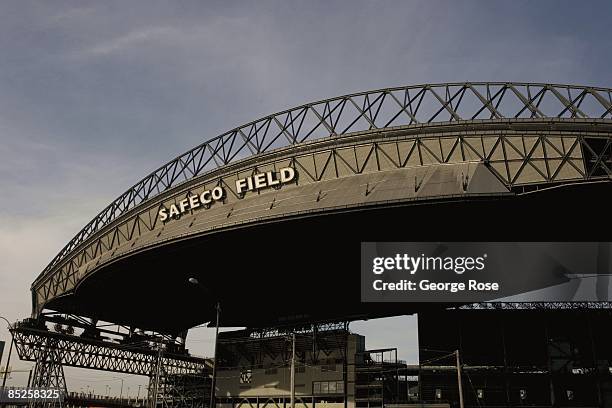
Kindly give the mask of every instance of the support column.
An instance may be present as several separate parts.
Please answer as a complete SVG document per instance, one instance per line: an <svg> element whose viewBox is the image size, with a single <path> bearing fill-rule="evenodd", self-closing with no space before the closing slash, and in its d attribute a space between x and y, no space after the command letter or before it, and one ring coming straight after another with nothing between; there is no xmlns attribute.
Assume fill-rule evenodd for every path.
<svg viewBox="0 0 612 408"><path fill-rule="evenodd" d="M211 387L210 394L211 392L210 401L210 408L215 408L216 402L216 380L217 362L218 356L217 354L218 338L220 319L220 315L221 311L220 302L216 302L216 329L215 333L214 354L213 367L212 374Z"/></svg>
<svg viewBox="0 0 612 408"><path fill-rule="evenodd" d="M160 394L164 394L161 389L160 384L162 365L162 345L160 341L158 344L158 350L156 362L154 369L149 377L149 382L148 399L151 406L150 408L157 408L158 401ZM163 395L162 398L162 407L163 405Z"/></svg>
<svg viewBox="0 0 612 408"><path fill-rule="evenodd" d="M61 351L57 349L57 340L53 338L47 338L46 346L42 351L37 359L31 383L31 388L50 388L57 389L66 396L67 390L62 362ZM29 407L49 407L62 406L58 400L57 402L35 403L30 403Z"/></svg>

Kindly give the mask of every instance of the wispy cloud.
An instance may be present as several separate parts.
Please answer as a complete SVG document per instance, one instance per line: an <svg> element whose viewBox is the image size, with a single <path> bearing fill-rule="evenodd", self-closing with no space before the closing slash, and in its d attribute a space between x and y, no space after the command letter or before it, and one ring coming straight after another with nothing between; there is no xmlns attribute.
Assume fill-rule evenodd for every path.
<svg viewBox="0 0 612 408"><path fill-rule="evenodd" d="M96 8L91 6L79 6L63 9L61 9L56 13L50 16L47 21L49 25L65 23L72 20L79 19L90 18L96 13Z"/></svg>
<svg viewBox="0 0 612 408"><path fill-rule="evenodd" d="M108 41L102 42L82 51L83 54L93 56L103 56L144 45L154 43L174 37L182 37L179 30L169 27L152 27L132 31L124 35L116 37Z"/></svg>

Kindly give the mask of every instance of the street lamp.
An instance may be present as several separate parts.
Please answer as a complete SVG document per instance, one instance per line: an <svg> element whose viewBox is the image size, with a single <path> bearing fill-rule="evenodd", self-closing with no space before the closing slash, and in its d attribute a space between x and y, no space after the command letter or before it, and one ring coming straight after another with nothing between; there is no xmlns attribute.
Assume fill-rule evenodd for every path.
<svg viewBox="0 0 612 408"><path fill-rule="evenodd" d="M120 377L111 377L114 379L120 380L121 381L120 396L119 398L121 401L122 397L123 387L124 383L124 379Z"/></svg>
<svg viewBox="0 0 612 408"><path fill-rule="evenodd" d="M218 298L215 306L216 312L216 323L215 338L213 356L213 368L211 386L211 392L209 408L215 408L216 402L215 390L216 386L217 351L220 316L221 308ZM201 285L198 279L194 277L190 277L188 280L189 283L195 285L199 287L208 294L211 294L208 290Z"/></svg>
<svg viewBox="0 0 612 408"><path fill-rule="evenodd" d="M9 332L11 335L11 343L10 343L8 355L6 364L2 383L2 387L4 388L8 375L9 366L11 355L12 350L14 342L14 338L10 332L10 330L12 326L9 320L2 316L0 316L0 318L6 322L8 326Z"/></svg>

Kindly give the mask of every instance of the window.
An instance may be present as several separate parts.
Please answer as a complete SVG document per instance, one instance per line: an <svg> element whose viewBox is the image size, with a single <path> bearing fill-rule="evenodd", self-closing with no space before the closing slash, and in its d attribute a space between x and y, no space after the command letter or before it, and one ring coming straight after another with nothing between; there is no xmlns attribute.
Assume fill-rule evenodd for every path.
<svg viewBox="0 0 612 408"><path fill-rule="evenodd" d="M336 365L334 364L329 364L321 366L321 371L324 372L332 372L336 371Z"/></svg>
<svg viewBox="0 0 612 408"><path fill-rule="evenodd" d="M252 370L250 369L241 369L240 374L240 384L251 384L252 378Z"/></svg>
<svg viewBox="0 0 612 408"><path fill-rule="evenodd" d="M313 394L317 395L326 394L340 394L344 393L344 385L343 381L318 381L313 383Z"/></svg>

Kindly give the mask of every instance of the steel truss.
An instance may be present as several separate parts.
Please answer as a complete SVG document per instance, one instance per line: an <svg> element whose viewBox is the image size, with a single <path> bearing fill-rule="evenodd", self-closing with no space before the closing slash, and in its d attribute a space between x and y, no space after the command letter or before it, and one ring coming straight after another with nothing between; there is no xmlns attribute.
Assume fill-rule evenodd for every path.
<svg viewBox="0 0 612 408"><path fill-rule="evenodd" d="M482 163L508 190L509 195L526 193L573 183L609 183L612 179L612 120L605 126L600 124L589 131L556 123L553 131L544 122L530 123L527 130L514 126L495 124L494 129L446 129L443 134L433 134L412 129L410 135L405 135L406 130L389 130L378 136L355 143L320 146L312 153L302 146L269 162L251 163L240 171L255 171L259 165L274 169L288 164L296 169L304 185L354 175L404 169L411 172L420 166L427 170L439 164ZM85 276L115 259L141 249L146 245L162 245L169 240L177 238L176 230L168 229L159 218L159 205L165 206L202 189L205 183L224 185L229 204L238 199L229 173L204 180L199 179L165 197L163 202L149 201L84 242L61 262L42 275L32 286L34 301L33 314L38 314L50 300L72 292ZM191 230L192 223L201 224L206 217L195 213L189 227L184 226L185 235L202 231ZM426 172L415 172L414 181L415 195L421 188ZM207 224L221 227L234 225L232 204L222 224ZM325 205L326 191L311 192L312 200ZM471 181L469 175L462 176L463 195L467 190ZM375 187L366 183L362 189L365 199ZM270 198L270 210L275 206L275 200ZM238 218L238 223L256 221Z"/></svg>
<svg viewBox="0 0 612 408"><path fill-rule="evenodd" d="M273 360L279 358L285 362L289 362L291 355L291 334L296 333L296 352L298 356L298 360L305 364L318 364L321 358L329 355L334 350L339 350L343 358L346 362L346 350L349 331L349 322L343 322L328 323L270 328L249 329L241 331L221 333L219 340L220 349L219 353L220 367L233 367L238 365L238 358L248 361L250 367L263 368L263 362L267 356Z"/></svg>
<svg viewBox="0 0 612 408"><path fill-rule="evenodd" d="M12 330L15 341L16 350L22 360L31 361L46 361L49 351L61 350L61 361L53 360L54 362L67 366L80 367L140 375L150 375L157 362L157 353L148 347L113 344L100 341L88 340L75 336L18 327ZM171 374L192 374L205 370L207 360L190 356L183 356L171 354L163 354L162 363Z"/></svg>
<svg viewBox="0 0 612 408"><path fill-rule="evenodd" d="M150 380L148 390L148 396L151 407L173 408L177 407L184 408L201 408L209 405L211 388L211 379L207 365L199 371L190 373L172 372L167 365L163 364L164 357L163 350L159 347L157 363L154 374L150 376Z"/></svg>
<svg viewBox="0 0 612 408"><path fill-rule="evenodd" d="M147 376L150 378L149 396L151 401L163 407L201 407L208 399L210 383L209 363L206 359L173 352L176 348L176 344L165 336L159 335L156 342L151 343L150 340L124 344L106 340L90 338L91 332L85 331L80 335L68 334L65 329L58 331L52 331L47 328L44 321L28 319L14 325L11 329L19 359L36 362L32 385L38 387L46 387L57 388L66 391L63 367L68 366ZM61 321L57 317L51 321L57 322ZM66 320L75 323L74 319Z"/></svg>
<svg viewBox="0 0 612 408"><path fill-rule="evenodd" d="M324 332L334 330L348 330L349 322L326 322L324 323L319 323L307 324L296 326L277 327L269 328L262 328L250 329L249 337L258 338L277 337L294 333L307 333Z"/></svg>
<svg viewBox="0 0 612 408"><path fill-rule="evenodd" d="M589 310L612 310L612 302L603 301L599 302L594 302L581 301L577 302L488 302L476 303L459 306L458 309L487 310Z"/></svg>
<svg viewBox="0 0 612 408"><path fill-rule="evenodd" d="M254 155L330 136L341 136L366 131L411 126L420 126L435 123L448 123L526 120L536 119L583 120L608 122L612 117L612 90L605 88L550 84L465 82L461 83L429 84L384 89L341 96L304 105L264 117L226 132L199 145L159 168L134 185L104 209L75 236L45 268L38 280L43 279L89 238L121 216L137 206L170 189L220 167ZM591 150L597 168L601 167L602 155L597 156L597 148ZM609 141L604 141L603 150L609 148ZM608 169L608 165L604 164L602 169Z"/></svg>
<svg viewBox="0 0 612 408"><path fill-rule="evenodd" d="M359 362L356 366L355 393L356 391L355 401L357 407L381 407L387 404L397 404L405 402L407 391L400 393L400 374L405 374L407 367L405 361L397 360L397 348L385 348L387 349L366 350L357 354L356 358Z"/></svg>
<svg viewBox="0 0 612 408"><path fill-rule="evenodd" d="M58 346L59 341L55 338L49 337L43 340L45 346L42 346L33 372L31 386L35 388L57 389L65 395L67 395L67 390L62 362L62 354ZM30 406L41 407L48 407L62 405L58 402L49 402L43 403L38 402L29 404ZM16 340L15 343L16 347L19 353L18 343Z"/></svg>

